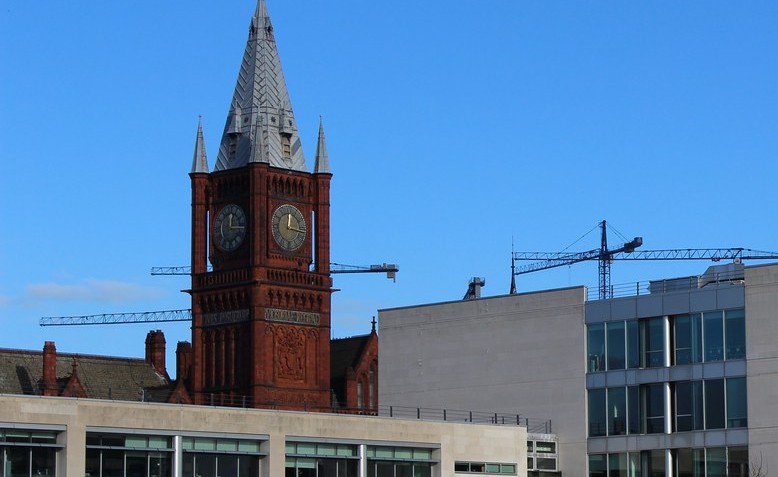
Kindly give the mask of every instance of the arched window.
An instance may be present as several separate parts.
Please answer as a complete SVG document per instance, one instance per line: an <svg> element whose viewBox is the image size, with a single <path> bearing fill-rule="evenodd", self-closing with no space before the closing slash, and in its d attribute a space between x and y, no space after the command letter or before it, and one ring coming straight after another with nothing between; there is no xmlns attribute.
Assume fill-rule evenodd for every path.
<svg viewBox="0 0 778 477"><path fill-rule="evenodd" d="M357 380L357 408L361 410L364 406L363 405L363 391L362 384L361 380Z"/></svg>
<svg viewBox="0 0 778 477"><path fill-rule="evenodd" d="M372 410L376 409L376 375L375 368L374 364L371 364L369 372L369 403L368 407Z"/></svg>

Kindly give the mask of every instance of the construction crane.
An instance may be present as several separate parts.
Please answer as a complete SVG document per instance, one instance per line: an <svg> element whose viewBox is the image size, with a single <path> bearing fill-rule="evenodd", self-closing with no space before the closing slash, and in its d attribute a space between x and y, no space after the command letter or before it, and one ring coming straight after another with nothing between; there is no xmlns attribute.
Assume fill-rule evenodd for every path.
<svg viewBox="0 0 778 477"><path fill-rule="evenodd" d="M377 265L361 266L340 264L336 263L330 263L330 273L335 274L364 273L386 273L387 278L395 281L397 272L400 270L396 264L389 264L385 263ZM176 267L151 267L151 275L191 275L191 266L178 266ZM212 271L210 267L207 271Z"/></svg>
<svg viewBox="0 0 778 477"><path fill-rule="evenodd" d="M710 260L716 262L729 259L735 260L754 259L778 259L778 253L761 251L743 248L675 249L635 251L643 242L642 237L637 237L615 249L608 249L606 227L606 221L604 220L598 224L601 229L601 244L599 248L583 252L512 252L512 278L518 275L544 270L591 260L598 260L599 290L599 299L612 298L612 289L610 285L610 268L612 261L619 260ZM536 261L527 265L517 267L514 261ZM512 280L511 293L515 293L515 281Z"/></svg>
<svg viewBox="0 0 778 477"><path fill-rule="evenodd" d="M62 326L85 325L120 324L157 322L176 322L191 321L191 309L181 309L179 310L155 311L148 312L104 314L75 316L55 317L44 317L40 319L39 326Z"/></svg>
<svg viewBox="0 0 778 477"><path fill-rule="evenodd" d="M64 326L87 325L122 324L161 322L170 322L191 321L191 309L176 310L104 314L73 316L49 317L42 317L39 322L39 326ZM387 264L364 266L359 266L330 263L332 274L338 273L342 274L351 273L386 273L387 277L395 281L396 274L400 269L394 264ZM150 270L152 275L191 275L191 267L154 267Z"/></svg>

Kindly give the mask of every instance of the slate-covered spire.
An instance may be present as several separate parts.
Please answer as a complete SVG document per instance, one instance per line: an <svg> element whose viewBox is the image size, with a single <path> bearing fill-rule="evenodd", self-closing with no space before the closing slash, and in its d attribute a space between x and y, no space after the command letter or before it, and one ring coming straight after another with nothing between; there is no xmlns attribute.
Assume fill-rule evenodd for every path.
<svg viewBox="0 0 778 477"><path fill-rule="evenodd" d="M204 140L202 125L202 118L200 117L198 124L198 128L193 161L191 172L194 173L208 173L209 171Z"/></svg>
<svg viewBox="0 0 778 477"><path fill-rule="evenodd" d="M322 119L320 117L320 123L319 127L317 149L315 159L314 173L331 173L326 146L326 143Z"/></svg>
<svg viewBox="0 0 778 477"><path fill-rule="evenodd" d="M258 0L255 12L251 20L248 39L220 146L215 171L242 167L251 162L267 163L275 167L308 172L273 33L273 29L264 0Z"/></svg>

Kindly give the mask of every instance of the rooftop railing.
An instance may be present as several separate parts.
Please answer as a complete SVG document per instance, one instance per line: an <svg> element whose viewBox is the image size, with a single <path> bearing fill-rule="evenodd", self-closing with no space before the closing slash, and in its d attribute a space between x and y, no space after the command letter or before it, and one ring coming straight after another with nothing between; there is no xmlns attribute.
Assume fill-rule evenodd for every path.
<svg viewBox="0 0 778 477"><path fill-rule="evenodd" d="M737 269L700 275L658 280L643 281L614 285L609 289L611 298L638 296L686 291L707 287L738 284L742 284L744 279L744 273L742 269ZM600 299L598 287L588 287L587 292L587 301L595 301Z"/></svg>
<svg viewBox="0 0 778 477"><path fill-rule="evenodd" d="M231 407L286 410L292 409L307 412L314 412L372 416L397 419L431 421L437 421L526 427L529 433L552 433L552 420L533 418L514 413L496 412L454 409L380 405L375 408L353 408L336 406L326 407L309 405L305 402L292 404L273 401L253 404L248 396L227 396L215 394L204 393L197 395L195 400L198 405L208 405L224 407Z"/></svg>

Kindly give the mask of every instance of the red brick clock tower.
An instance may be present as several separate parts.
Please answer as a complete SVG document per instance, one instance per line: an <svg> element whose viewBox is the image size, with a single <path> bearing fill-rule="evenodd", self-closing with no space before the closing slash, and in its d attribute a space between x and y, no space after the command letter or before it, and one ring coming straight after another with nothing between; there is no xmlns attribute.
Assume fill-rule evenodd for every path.
<svg viewBox="0 0 778 477"><path fill-rule="evenodd" d="M209 172L202 130L199 126L192 172L192 358L191 389L195 402L286 409L324 409L330 407L330 308L332 291L329 264L329 192L331 176L321 124L313 174L308 172L264 0L259 0L250 25L249 36L214 170Z"/></svg>

